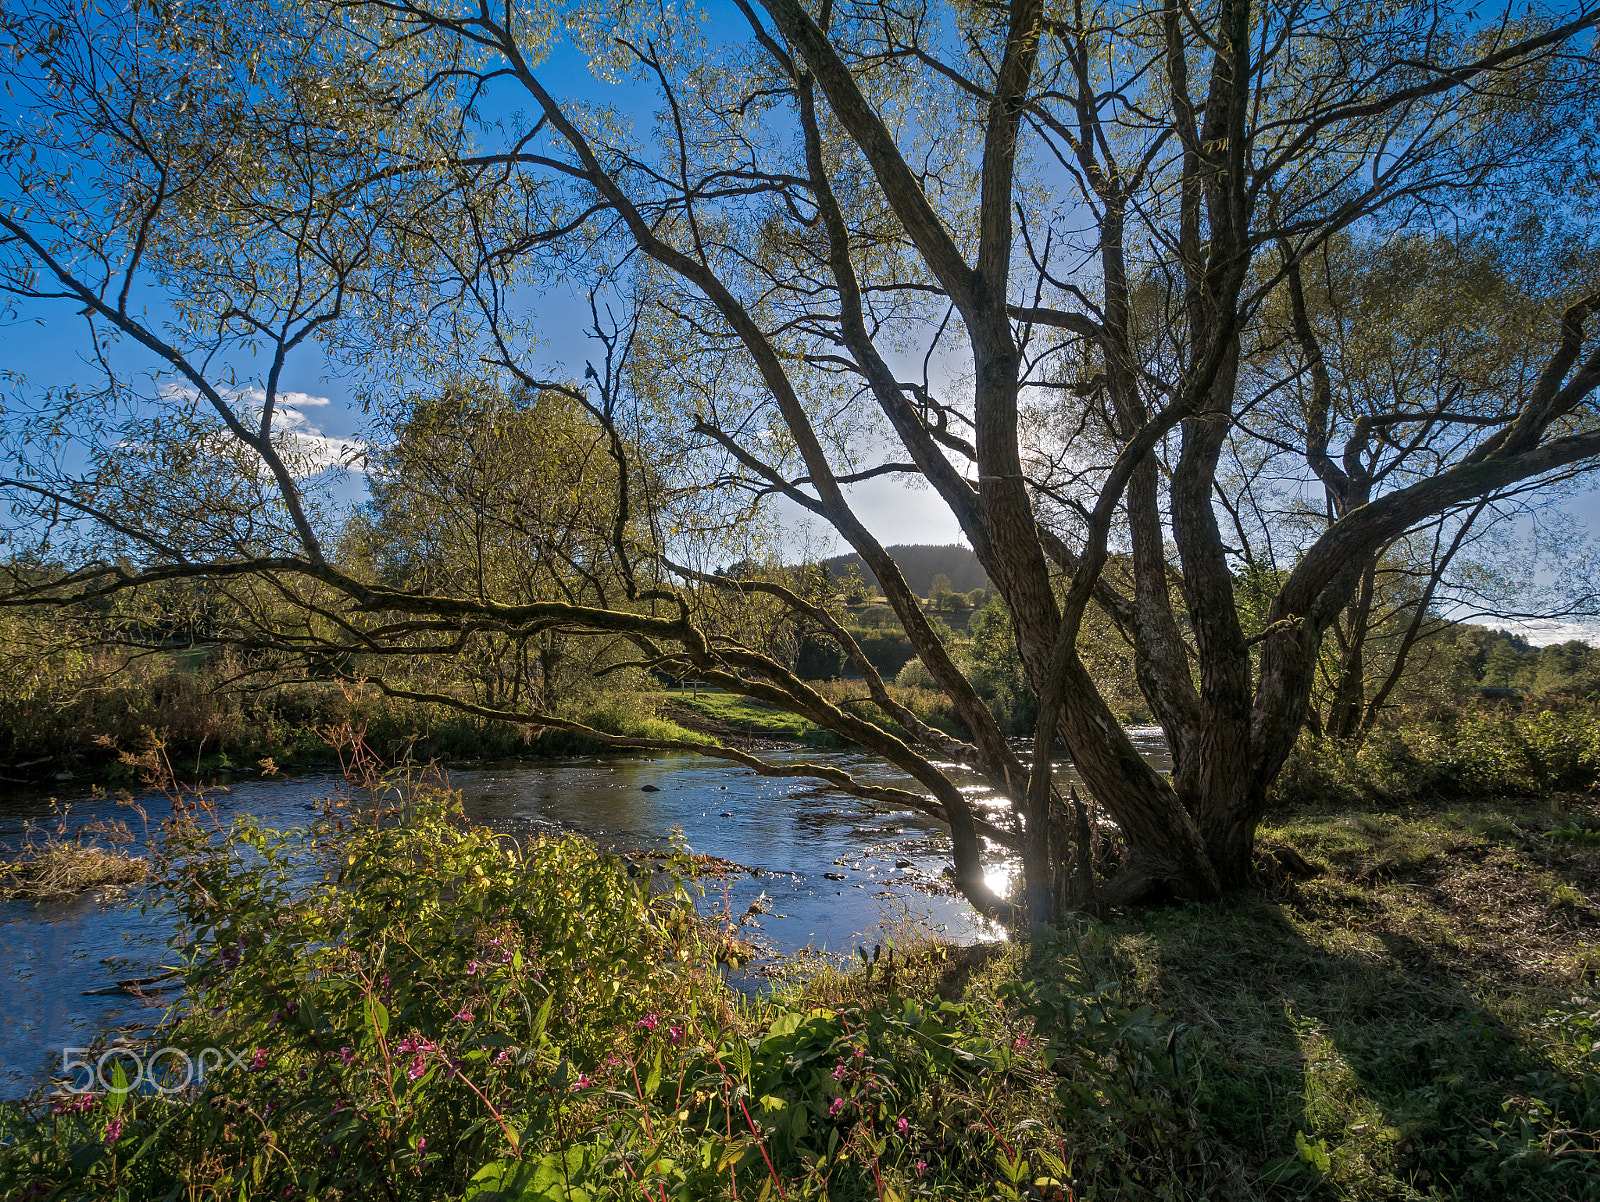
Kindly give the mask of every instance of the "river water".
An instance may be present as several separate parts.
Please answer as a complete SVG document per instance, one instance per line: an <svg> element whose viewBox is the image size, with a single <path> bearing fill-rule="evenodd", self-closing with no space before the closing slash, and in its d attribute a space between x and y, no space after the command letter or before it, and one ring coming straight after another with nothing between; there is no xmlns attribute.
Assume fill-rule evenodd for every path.
<svg viewBox="0 0 1600 1202"><path fill-rule="evenodd" d="M708 907L743 916L754 903L766 907L745 929L771 958L803 950L841 955L882 940L893 930L913 923L961 942L998 937L998 933L948 888L941 873L949 863L949 841L941 825L918 813L848 796L801 778L764 778L738 766L692 755L639 755L569 758L454 771L449 775L472 819L512 835L577 832L616 852L660 850L679 829L691 848L760 870L706 883ZM61 1061L62 1049L87 1044L99 1031L144 1029L160 1018L165 1004L121 995L85 995L120 978L150 975L171 957L165 944L171 928L140 910L137 890L125 898L90 893L66 903L0 902L0 1097L18 1097ZM213 795L221 822L246 814L277 830L303 825L323 797L342 792L343 782L327 775L237 782ZM763 754L771 762L824 762L871 783L909 786L907 778L868 755L806 749ZM26 824L50 819L53 799L36 791L0 795L0 843L14 843ZM60 792L70 828L97 819L120 819L142 836L144 821L114 800ZM1153 765L1168 767L1159 729L1141 728L1130 732ZM973 776L962 784L976 806L998 819L1003 810L991 791ZM1017 865L991 848L991 884L1003 892ZM165 799L150 793L136 799L147 811L152 833L166 813Z"/></svg>

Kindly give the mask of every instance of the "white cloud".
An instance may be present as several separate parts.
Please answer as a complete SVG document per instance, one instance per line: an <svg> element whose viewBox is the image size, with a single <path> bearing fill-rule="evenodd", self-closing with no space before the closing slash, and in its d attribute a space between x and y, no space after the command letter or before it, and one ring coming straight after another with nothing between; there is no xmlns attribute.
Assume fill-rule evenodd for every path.
<svg viewBox="0 0 1600 1202"><path fill-rule="evenodd" d="M359 473L365 471L365 444L357 440L327 435L305 414L304 409L325 407L332 404L331 398L290 391L277 393L273 422L275 439L289 469L301 479L331 469L341 469ZM223 392L224 398L250 415L252 421L258 421L266 398L265 391L256 385ZM196 399L197 389L169 382L160 389L162 397Z"/></svg>
<svg viewBox="0 0 1600 1202"><path fill-rule="evenodd" d="M1600 631L1595 626L1577 622L1552 619L1531 619L1520 621L1495 621L1482 623L1487 627L1522 636L1534 646L1546 646L1573 640L1578 640L1600 647Z"/></svg>

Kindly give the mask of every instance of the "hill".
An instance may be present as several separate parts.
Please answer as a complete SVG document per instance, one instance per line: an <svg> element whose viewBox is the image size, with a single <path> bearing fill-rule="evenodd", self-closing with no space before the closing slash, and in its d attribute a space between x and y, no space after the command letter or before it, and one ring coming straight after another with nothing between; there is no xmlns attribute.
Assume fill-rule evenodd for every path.
<svg viewBox="0 0 1600 1202"><path fill-rule="evenodd" d="M897 545L886 548L914 592L926 597L936 573L948 576L953 591L966 592L989 585L987 576L971 549L959 544L941 546L925 545ZM823 563L836 577L854 569L868 584L877 585L878 580L855 553L826 558Z"/></svg>

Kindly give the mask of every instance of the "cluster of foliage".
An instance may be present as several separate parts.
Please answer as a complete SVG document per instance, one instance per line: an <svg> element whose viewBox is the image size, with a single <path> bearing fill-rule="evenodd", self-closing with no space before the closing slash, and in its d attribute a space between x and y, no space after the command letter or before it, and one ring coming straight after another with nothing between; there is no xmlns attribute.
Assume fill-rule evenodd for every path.
<svg viewBox="0 0 1600 1202"><path fill-rule="evenodd" d="M1418 720L1380 729L1359 746L1332 740L1305 738L1277 784L1275 795L1280 802L1328 809L1371 802L1402 803L1452 797L1512 796L1593 789L1600 781L1600 708L1585 703L1523 712L1501 709L1446 712L1429 721Z"/></svg>
<svg viewBox="0 0 1600 1202"><path fill-rule="evenodd" d="M231 680L240 667L228 654L159 654L130 660L106 651L79 656L75 670L36 672L37 688L0 691L0 759L14 776L42 779L64 773L114 782L142 781L149 756L156 753L188 780L253 769L266 761L283 770L325 767L338 761L330 741L355 728L384 757L427 763L591 753L603 744L559 730L538 729L412 699L387 696L370 687L338 681L259 682L243 689ZM651 694L603 690L561 707L591 729L619 737L697 742L701 737L660 716Z"/></svg>
<svg viewBox="0 0 1600 1202"><path fill-rule="evenodd" d="M680 873L654 891L580 840L551 838L521 846L466 823L450 796L424 789L337 803L309 830L275 834L242 820L222 834L207 819L203 799L169 828L160 891L179 919L188 1000L159 1042L188 1050L231 1048L239 1061L170 1093L114 1076L111 1091L39 1097L0 1109L0 1191L13 1198L210 1196L440 1198L977 1197L1063 1196L1180 1199L1212 1189L1220 1172L1192 1110L1200 1083L1198 1049L1151 1010L1129 1005L1116 987L1094 930L1060 933L1034 949L1039 974L957 1001L913 997L891 981L905 954L880 966L890 983L872 1005L819 1006L798 995L751 999L725 984L718 965L737 953L728 923L704 919Z"/></svg>
<svg viewBox="0 0 1600 1202"><path fill-rule="evenodd" d="M1540 701L1567 699L1593 700L1600 696L1600 648L1578 639L1534 648L1525 638L1509 633L1478 628L1463 629L1456 641L1458 653L1467 672L1479 687L1487 689L1508 689Z"/></svg>
<svg viewBox="0 0 1600 1202"><path fill-rule="evenodd" d="M989 583L982 565L970 547L963 545L896 544L885 548L886 553L902 574L908 587L919 596L928 597L939 591L967 594L987 589ZM821 564L840 580L857 575L867 589L880 596L879 583L859 554L849 553L824 559ZM936 587L943 576L943 591Z"/></svg>

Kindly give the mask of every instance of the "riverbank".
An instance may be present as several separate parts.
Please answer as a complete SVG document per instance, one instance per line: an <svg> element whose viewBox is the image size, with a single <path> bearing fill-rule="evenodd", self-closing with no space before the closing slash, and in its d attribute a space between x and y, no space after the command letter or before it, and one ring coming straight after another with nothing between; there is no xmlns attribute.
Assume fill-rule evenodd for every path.
<svg viewBox="0 0 1600 1202"><path fill-rule="evenodd" d="M908 936L855 968L812 971L763 999L722 983L732 932L682 884L654 894L589 843L551 838L513 848L431 799L356 822L334 810L314 838L279 840L237 827L229 845L183 843L160 883L189 923L220 935L187 970L194 1007L160 1042L245 1050L194 1095L100 1097L6 1109L0 1134L0 1186L10 1197L36 1179L74 1194L160 1196L180 1179L247 1196L333 1197L333 1189L411 1198L526 1196L537 1179L546 1196L795 1197L1589 1199L1600 1189L1600 808L1588 794L1377 811L1282 814L1266 835L1295 845L1320 873L1215 904L1109 915L1024 944L955 948ZM280 895L308 856L340 865L335 879Z"/></svg>
<svg viewBox="0 0 1600 1202"><path fill-rule="evenodd" d="M333 684L299 684L248 697L207 691L204 679L175 672L157 688L129 684L125 695L105 700L75 726L0 729L0 743L10 748L9 758L0 761L0 783L32 787L92 783L130 785L173 776L193 782L279 771L308 772L342 769L338 749L358 740L384 762L438 763L449 766L603 753L615 748L569 732L486 719L440 706L385 696L372 689L348 688ZM691 743L715 741L714 736L662 717L657 694L616 694L565 711L568 718L610 735Z"/></svg>

